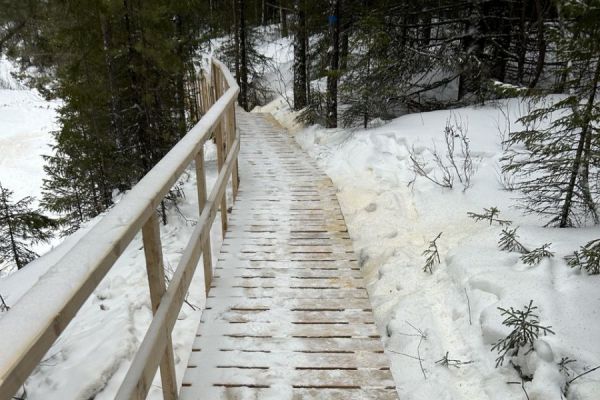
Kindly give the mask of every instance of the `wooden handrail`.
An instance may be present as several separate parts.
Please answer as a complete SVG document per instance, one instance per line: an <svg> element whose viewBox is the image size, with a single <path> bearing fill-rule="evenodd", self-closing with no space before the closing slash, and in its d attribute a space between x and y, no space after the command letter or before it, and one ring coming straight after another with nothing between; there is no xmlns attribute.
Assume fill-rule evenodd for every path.
<svg viewBox="0 0 600 400"><path fill-rule="evenodd" d="M206 92L198 104L206 104L206 98L211 97L216 100L197 124L125 196L12 307L0 321L0 400L9 400L15 394L135 236L142 230L154 317L118 394L119 399L144 399L160 364L164 399L175 399L177 395L171 335L200 256L206 251L204 259L205 283L208 292L212 271L210 252L210 229L220 205L226 226L226 186L231 176L234 199L237 191L237 160L240 144L235 132L235 103L239 90L234 78L222 63L214 59L210 62L212 67L214 98ZM169 285L165 290L160 234L155 213L161 201L184 171L194 159L196 163L200 217ZM219 176L207 200L206 195L203 146L214 131L217 138L219 158L224 161L219 166ZM20 332L6 336L4 332ZM54 301L43 301L50 296Z"/></svg>

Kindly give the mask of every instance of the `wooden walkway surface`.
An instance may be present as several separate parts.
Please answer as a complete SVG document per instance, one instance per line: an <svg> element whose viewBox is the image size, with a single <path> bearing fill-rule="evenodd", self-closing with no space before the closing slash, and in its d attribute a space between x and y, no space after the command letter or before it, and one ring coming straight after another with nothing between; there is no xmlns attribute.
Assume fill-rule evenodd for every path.
<svg viewBox="0 0 600 400"><path fill-rule="evenodd" d="M240 166L241 181L238 198L233 207L211 288L181 389L181 399L276 399L397 399L396 390L375 324L369 300L331 180L321 172L283 129L278 128L263 115L238 112L238 121L241 137Z"/></svg>

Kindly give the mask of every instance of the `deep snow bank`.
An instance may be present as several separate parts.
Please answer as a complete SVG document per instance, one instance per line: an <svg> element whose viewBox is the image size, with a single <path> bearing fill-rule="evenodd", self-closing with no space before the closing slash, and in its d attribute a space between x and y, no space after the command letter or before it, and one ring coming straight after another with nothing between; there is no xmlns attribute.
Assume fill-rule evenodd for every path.
<svg viewBox="0 0 600 400"><path fill-rule="evenodd" d="M365 273L379 326L392 362L399 393L403 399L524 399L520 377L510 363L495 369L496 352L490 352L491 345L509 333L497 307L520 309L533 299L541 325L550 326L556 334L542 337L535 343L536 350L515 360L534 381L523 383L530 400L560 399L566 381L589 368L600 364L600 290L600 277L586 275L568 267L562 258L598 235L598 227L566 230L542 228L543 222L533 217L524 217L515 207L517 193L503 190L499 177L502 135L507 129L505 116L509 116L512 126L525 109L521 101L514 99L486 106L408 115L370 130L330 130L312 127L299 132L296 139L320 164L333 179L339 190L338 196ZM466 128L477 170L471 187L465 191L457 184L454 189L442 188L422 177L416 177L411 168L410 151L431 162L434 145L443 155L445 147L443 130L449 117ZM497 241L502 228L468 218L467 211L479 212L491 206L499 207L502 217L513 221L524 245L533 248L549 242L556 256L532 267L524 264L517 253L499 251ZM567 393L570 399L596 399L600 390L599 371L575 380ZM423 272L424 258L421 254L440 231L442 235L438 242L441 264L436 266L432 275ZM447 352L450 359L471 362L459 368L445 367L437 363ZM284 124L290 122L282 102L270 106ZM558 364L564 357L575 360L562 370ZM430 162L427 172L438 173Z"/></svg>

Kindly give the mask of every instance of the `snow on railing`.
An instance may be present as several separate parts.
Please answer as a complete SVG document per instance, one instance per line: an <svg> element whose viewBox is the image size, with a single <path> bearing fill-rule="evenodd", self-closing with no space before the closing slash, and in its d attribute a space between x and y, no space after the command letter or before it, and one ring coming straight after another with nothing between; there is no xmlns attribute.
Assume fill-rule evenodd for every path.
<svg viewBox="0 0 600 400"><path fill-rule="evenodd" d="M178 390L176 382L171 334L201 255L204 261L205 286L207 294L212 276L212 264L210 250L210 229L220 207L223 235L227 225L226 187L230 176L235 200L238 186L237 161L240 146L235 127L235 101L240 89L223 63L212 59L211 85L203 81L199 102L204 108L204 116L115 207L111 210L38 282L0 320L3 348L0 354L0 400L10 400L70 322L138 232L142 233L154 317L117 395L118 399L142 399L146 397L156 371L160 367L164 399L176 399ZM166 288L158 221L156 210L161 201L192 161L195 161L200 217L169 284ZM214 131L217 144L218 179L207 199L204 165L204 144Z"/></svg>

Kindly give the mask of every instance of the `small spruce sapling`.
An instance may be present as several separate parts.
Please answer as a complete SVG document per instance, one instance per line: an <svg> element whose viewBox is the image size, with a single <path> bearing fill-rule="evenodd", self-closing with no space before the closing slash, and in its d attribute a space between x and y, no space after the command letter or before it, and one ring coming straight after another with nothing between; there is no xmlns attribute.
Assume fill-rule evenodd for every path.
<svg viewBox="0 0 600 400"><path fill-rule="evenodd" d="M447 368L452 367L457 368L457 369L465 365L471 364L474 362L472 361L464 361L457 359L453 359L449 358L449 352L447 351L443 357L435 362L437 364Z"/></svg>
<svg viewBox="0 0 600 400"><path fill-rule="evenodd" d="M512 252L517 252L522 254L521 261L528 265L537 265L542 259L546 257L550 258L554 256L554 254L548 250L551 244L547 243L540 247L533 250L528 250L523 244L518 241L517 228L511 229L507 228L502 230L498 244L500 250Z"/></svg>
<svg viewBox="0 0 600 400"><path fill-rule="evenodd" d="M572 268L577 268L586 270L587 274L594 275L600 274L600 238L589 242L571 255L566 257L567 264Z"/></svg>
<svg viewBox="0 0 600 400"><path fill-rule="evenodd" d="M554 253L548 250L551 244L552 243L546 243L540 247L533 250L521 256L520 258L522 262L528 265L536 265L544 258L550 258L554 257Z"/></svg>
<svg viewBox="0 0 600 400"><path fill-rule="evenodd" d="M480 213L468 212L467 215L471 218L478 222L481 221L488 221L490 226L496 223L501 226L506 226L511 225L512 221L508 220L504 220L499 218L500 212L498 208L493 206L489 208L484 208L484 212Z"/></svg>
<svg viewBox="0 0 600 400"><path fill-rule="evenodd" d="M436 238L429 242L429 247L421 254L426 257L425 265L423 269L424 272L429 272L431 275L433 272L433 266L440 263L439 250L437 246L437 240L441 237L442 233L441 231L436 237Z"/></svg>
<svg viewBox="0 0 600 400"><path fill-rule="evenodd" d="M506 316L502 324L513 329L507 337L498 340L492 347L490 351L497 351L499 355L496 359L496 367L503 365L506 357L516 355L521 348L528 352L533 351L533 343L540 335L555 334L552 330L550 326L541 326L539 320L539 316L535 313L538 307L533 305L533 300L530 300L529 304L521 310L515 309L511 307L508 309L497 307L501 312L501 316Z"/></svg>
<svg viewBox="0 0 600 400"><path fill-rule="evenodd" d="M507 228L502 230L498 244L500 250L511 252L517 252L523 254L529 253L528 249L518 241L519 236L517 234L518 227L513 229Z"/></svg>

